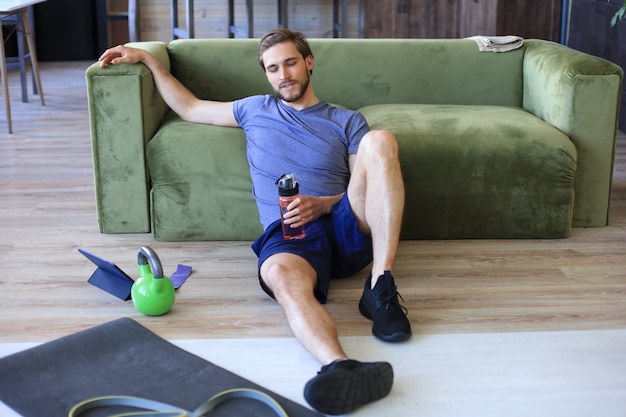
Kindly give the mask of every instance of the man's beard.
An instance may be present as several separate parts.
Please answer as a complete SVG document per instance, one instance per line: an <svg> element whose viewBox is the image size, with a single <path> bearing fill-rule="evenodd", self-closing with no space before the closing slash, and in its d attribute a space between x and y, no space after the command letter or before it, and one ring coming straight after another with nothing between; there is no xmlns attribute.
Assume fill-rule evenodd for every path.
<svg viewBox="0 0 626 417"><path fill-rule="evenodd" d="M298 82L295 84L300 87L299 91L295 91L293 94L288 96L281 93L280 88L275 91L278 97L284 101L290 103L295 102L302 98L306 91L309 85L310 81L310 76L307 76L306 80L301 84Z"/></svg>

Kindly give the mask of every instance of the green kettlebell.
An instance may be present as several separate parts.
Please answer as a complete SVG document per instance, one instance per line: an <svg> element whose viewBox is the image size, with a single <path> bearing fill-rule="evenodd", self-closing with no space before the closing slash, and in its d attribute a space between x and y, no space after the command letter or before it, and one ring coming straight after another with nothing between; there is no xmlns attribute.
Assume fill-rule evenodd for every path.
<svg viewBox="0 0 626 417"><path fill-rule="evenodd" d="M175 291L172 282L168 277L164 277L160 260L155 252L148 245L140 248L138 255L138 265L139 277L132 286L131 291L131 297L134 305L137 310L142 313L149 316L158 316L167 313L171 308L175 299Z"/></svg>

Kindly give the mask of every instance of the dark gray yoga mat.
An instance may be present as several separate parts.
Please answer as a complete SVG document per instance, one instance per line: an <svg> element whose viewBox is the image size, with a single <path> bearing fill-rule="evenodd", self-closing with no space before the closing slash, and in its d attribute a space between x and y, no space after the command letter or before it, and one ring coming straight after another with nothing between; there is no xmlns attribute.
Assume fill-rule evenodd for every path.
<svg viewBox="0 0 626 417"><path fill-rule="evenodd" d="M188 410L193 411L212 396L226 389L239 388L254 388L269 394L280 403L290 417L318 417L322 415L274 393L176 346L156 335L132 319L122 318L70 335L0 359L0 400L25 417L66 417L70 409L76 404L89 398L110 395L134 396L162 402ZM213 417L237 416L274 417L274 412L264 404L250 399L228 401L207 415ZM83 416L96 417L107 416L127 409L117 407L90 411Z"/></svg>

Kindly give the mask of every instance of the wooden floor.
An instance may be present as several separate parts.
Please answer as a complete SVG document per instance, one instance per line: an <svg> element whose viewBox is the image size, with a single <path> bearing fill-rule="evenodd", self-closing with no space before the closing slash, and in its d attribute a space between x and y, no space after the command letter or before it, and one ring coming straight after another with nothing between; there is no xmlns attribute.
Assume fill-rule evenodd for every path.
<svg viewBox="0 0 626 417"><path fill-rule="evenodd" d="M108 235L98 233L94 197L84 71L89 62L41 63L46 107L35 98L24 104L20 101L16 73L11 74L14 134L7 134L5 121L0 117L0 342L42 342L122 316L131 316L167 338L283 337L292 335L278 306L257 288L256 259L247 242L157 242L148 234ZM609 227L572 230L571 237L564 240L513 240L401 241L395 273L415 334L618 329L626 329L626 136L620 135L617 148ZM149 245L159 253L166 274L171 274L179 263L193 266L193 274L178 292L175 307L166 317L146 318L137 313L130 302L123 302L86 283L95 266L77 252L79 246L114 262L134 278L137 251L142 245ZM337 321L341 337L370 335L370 323L359 315L357 305L365 272L353 278L333 282L328 309Z"/></svg>
<svg viewBox="0 0 626 417"><path fill-rule="evenodd" d="M373 417L392 414L431 416L621 416L626 404L626 175L626 134L619 135L608 228L574 229L567 240L402 241L394 270L415 334L410 343L399 346L378 343L371 336L371 323L360 316L357 307L365 274L333 283L327 308L335 318L347 351L366 359L389 358L398 374L390 399L369 406L358 415ZM279 307L259 289L256 276L256 259L247 242L156 242L149 234L105 235L98 232L94 198L84 70L89 63L41 63L46 106L42 107L37 98L21 104L16 74L11 75L14 134L7 134L4 117L0 117L0 356L124 316L134 318L154 332L302 404L302 385L320 368L293 339ZM76 250L81 247L112 261L135 278L137 250L147 244L158 252L167 275L180 263L193 266L193 274L178 292L173 310L163 317L149 318L137 313L130 302L123 302L86 283L95 267ZM12 415L10 411L0 405L0 415ZM263 355L262 362L248 348Z"/></svg>

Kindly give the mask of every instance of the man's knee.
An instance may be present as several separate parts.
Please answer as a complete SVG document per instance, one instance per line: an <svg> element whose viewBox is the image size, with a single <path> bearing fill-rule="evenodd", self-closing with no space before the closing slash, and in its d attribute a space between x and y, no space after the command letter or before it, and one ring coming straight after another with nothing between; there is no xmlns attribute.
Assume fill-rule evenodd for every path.
<svg viewBox="0 0 626 417"><path fill-rule="evenodd" d="M397 159L398 155L398 143L393 133L387 130L372 130L363 137L360 144L359 150L364 152L364 153L372 156L393 158L391 159Z"/></svg>
<svg viewBox="0 0 626 417"><path fill-rule="evenodd" d="M276 262L268 259L269 262L262 269L262 278L264 282L272 292L276 300L280 303L305 297L309 297L313 295L316 281L317 278L313 269L309 267L282 262Z"/></svg>

